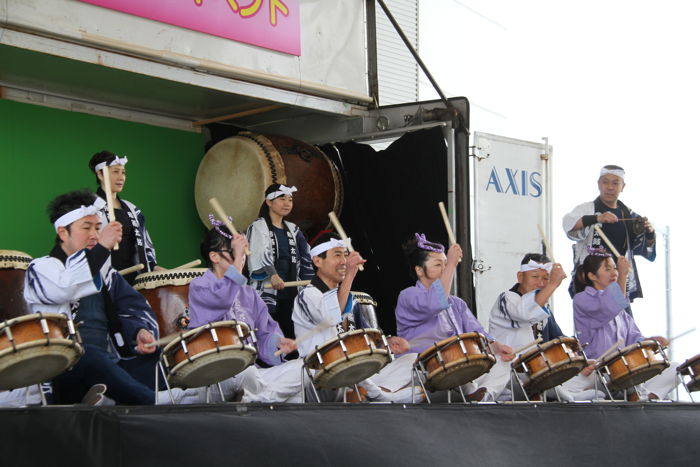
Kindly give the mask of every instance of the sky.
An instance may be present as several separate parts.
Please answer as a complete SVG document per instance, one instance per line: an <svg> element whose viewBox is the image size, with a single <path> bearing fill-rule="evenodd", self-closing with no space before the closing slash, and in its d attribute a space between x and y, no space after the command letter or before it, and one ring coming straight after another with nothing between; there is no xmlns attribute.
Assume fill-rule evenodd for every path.
<svg viewBox="0 0 700 467"><path fill-rule="evenodd" d="M700 255L692 242L700 223L694 210L699 169L696 128L700 106L700 62L697 58L697 47L700 42L700 3L689 0L645 1L615 0L578 2L557 0L421 0L419 14L419 53L447 97L467 96L471 104L471 130L537 142L546 136L553 147L553 237L550 241L556 258L568 272L572 269L571 244L561 228L561 218L579 203L593 200L598 194L596 180L603 164L618 164L626 170L626 187L619 198L634 210L650 219L657 231L657 258L653 263L640 258L637 263L645 297L632 303L635 319L643 334L674 336L694 327L699 330L673 342L673 358L677 363L700 353L700 320L694 299L694 271ZM572 332L572 308L564 284L554 297L555 314L564 332ZM672 327L669 333L666 328L665 238L661 233L669 227ZM420 88L420 100L438 98L423 75Z"/></svg>

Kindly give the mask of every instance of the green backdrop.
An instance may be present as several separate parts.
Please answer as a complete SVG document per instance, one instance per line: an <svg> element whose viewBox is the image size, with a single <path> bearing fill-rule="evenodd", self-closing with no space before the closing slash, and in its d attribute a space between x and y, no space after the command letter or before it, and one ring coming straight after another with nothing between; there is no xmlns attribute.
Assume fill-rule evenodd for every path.
<svg viewBox="0 0 700 467"><path fill-rule="evenodd" d="M204 153L204 136L199 134L4 100L0 100L0 155L1 165L0 198L2 214L2 227L0 231L0 249L21 250L35 257L47 255L53 244L55 232L46 215L46 207L52 198L64 192L82 188L96 189L95 178L86 165L93 153L105 149L128 157L126 186L121 196L135 204L144 212L147 227L155 245L158 263L165 267L174 267L199 257L199 243L203 230L194 205L194 181L199 162Z"/></svg>

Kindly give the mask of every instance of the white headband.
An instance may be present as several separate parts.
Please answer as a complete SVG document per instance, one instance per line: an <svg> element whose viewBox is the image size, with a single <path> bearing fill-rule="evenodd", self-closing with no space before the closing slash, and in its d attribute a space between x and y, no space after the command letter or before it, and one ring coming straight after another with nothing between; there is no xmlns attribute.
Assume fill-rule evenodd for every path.
<svg viewBox="0 0 700 467"><path fill-rule="evenodd" d="M267 195L266 198L268 200L273 200L278 197L283 195L287 195L292 196L292 193L296 192L297 190L296 186L288 187L284 185L280 185L279 189Z"/></svg>
<svg viewBox="0 0 700 467"><path fill-rule="evenodd" d="M65 227L86 216L98 214L96 213L106 205L105 201L97 196L93 204L87 207L83 205L79 208L73 210L59 217L54 223L54 224L57 233L58 231L59 227Z"/></svg>
<svg viewBox="0 0 700 467"><path fill-rule="evenodd" d="M333 238L328 241L315 246L315 247L310 250L310 256L318 256L329 250L333 248L339 247L346 248L350 245L351 239L347 237L347 244L342 240Z"/></svg>
<svg viewBox="0 0 700 467"><path fill-rule="evenodd" d="M553 265L551 262L547 263L539 263L529 259L529 262L520 266L520 271L525 272L539 269L543 269L550 273Z"/></svg>
<svg viewBox="0 0 700 467"><path fill-rule="evenodd" d="M108 164L111 168L111 166L120 165L125 166L129 159L125 156L121 158L119 156L115 156L114 160ZM94 172L100 172L106 165L107 167L107 162L103 162L96 165L94 170L96 171Z"/></svg>
<svg viewBox="0 0 700 467"><path fill-rule="evenodd" d="M614 175L620 177L624 182L625 176L625 171L621 169L608 169L604 167L603 167L600 172L599 178L600 177L601 177L608 174Z"/></svg>

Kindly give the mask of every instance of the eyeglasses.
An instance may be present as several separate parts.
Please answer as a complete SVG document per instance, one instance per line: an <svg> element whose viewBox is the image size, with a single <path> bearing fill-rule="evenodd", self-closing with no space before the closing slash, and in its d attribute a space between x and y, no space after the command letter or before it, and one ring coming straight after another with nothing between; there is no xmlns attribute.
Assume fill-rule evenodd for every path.
<svg viewBox="0 0 700 467"><path fill-rule="evenodd" d="M220 253L221 253L225 252L229 254L232 258L233 256L233 249L219 249L221 250L215 250Z"/></svg>

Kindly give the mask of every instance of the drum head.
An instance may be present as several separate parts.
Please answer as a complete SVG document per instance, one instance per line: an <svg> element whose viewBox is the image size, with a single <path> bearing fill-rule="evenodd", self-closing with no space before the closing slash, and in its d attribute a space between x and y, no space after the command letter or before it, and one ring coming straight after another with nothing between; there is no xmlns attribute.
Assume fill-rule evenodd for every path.
<svg viewBox="0 0 700 467"><path fill-rule="evenodd" d="M375 351L374 353L353 358L350 360L344 360L324 369L319 370L314 376L314 382L317 387L321 389L334 389L351 386L360 382L379 372L383 367L392 360L388 352Z"/></svg>
<svg viewBox="0 0 700 467"><path fill-rule="evenodd" d="M466 361L452 362L444 367L439 368L428 375L426 385L430 391L435 391L451 389L462 385L472 381L490 370L495 363L495 359L493 360L487 355L482 358L473 358L468 362Z"/></svg>
<svg viewBox="0 0 700 467"><path fill-rule="evenodd" d="M586 361L584 357L576 357L572 362L563 362L557 365L553 365L551 369L543 370L538 375L534 375L531 379L523 384L524 387L529 394L540 393L548 389L555 387L576 376L586 365Z"/></svg>
<svg viewBox="0 0 700 467"><path fill-rule="evenodd" d="M209 149L200 163L195 179L195 202L199 216L205 226L211 226L208 214L214 212L208 200L215 196L225 212L232 217L234 225L240 230L246 229L249 224L258 217L258 211L264 200L264 191L271 183L286 183L284 167L280 154L271 146L260 145L256 140L242 136L236 136L222 140Z"/></svg>
<svg viewBox="0 0 700 467"><path fill-rule="evenodd" d="M58 340L54 339L50 345L46 346L44 340L40 344L22 348L15 352L8 348L0 354L0 390L8 390L28 386L46 381L62 373L76 363L81 356L82 350L80 346L74 346L71 340Z"/></svg>
<svg viewBox="0 0 700 467"><path fill-rule="evenodd" d="M669 366L667 362L664 361L660 362L656 362L645 368L637 369L631 373L619 377L614 380L612 380L607 384L609 389L614 390L619 390L626 389L630 387L644 382L656 376Z"/></svg>
<svg viewBox="0 0 700 467"><path fill-rule="evenodd" d="M255 361L256 355L255 348L246 345L243 349L239 346L222 347L218 353L215 349L195 355L191 361L184 360L172 368L168 377L169 383L173 386L184 388L189 388L206 386L220 382L241 372Z"/></svg>

